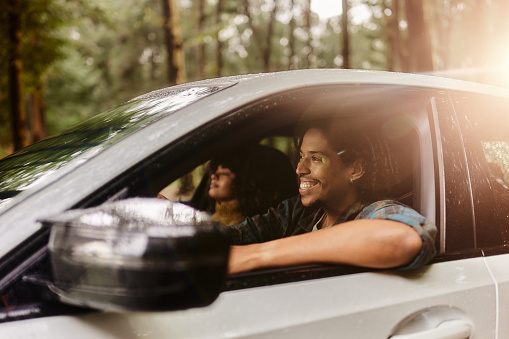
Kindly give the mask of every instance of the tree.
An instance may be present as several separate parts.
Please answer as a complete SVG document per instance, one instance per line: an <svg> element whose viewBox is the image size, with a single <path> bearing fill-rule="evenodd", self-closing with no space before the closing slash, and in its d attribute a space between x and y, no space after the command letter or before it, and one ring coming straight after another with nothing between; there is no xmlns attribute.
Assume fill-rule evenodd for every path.
<svg viewBox="0 0 509 339"><path fill-rule="evenodd" d="M25 145L40 140L47 135L45 108L45 77L50 67L57 61L63 58L62 47L66 42L58 36L58 31L65 25L66 10L61 8L60 0L40 0L20 1L17 5L15 1L3 1L5 8L14 9L13 5L18 7L13 11L2 12L0 22L0 44L9 48L0 52L0 64L9 72L0 72L0 92L5 88L10 94L8 99L0 95L0 101L5 101L0 107L0 118L4 118L7 111L1 108L9 105L9 124L12 128L8 131L0 127L0 132L10 138L1 138L0 154L5 145L13 145L16 150ZM11 25L12 21L8 18L14 13L16 14L15 25ZM18 26L18 33L12 35L13 26ZM17 61L14 63L16 70L14 73L12 58L14 54ZM18 112L13 116L13 110Z"/></svg>
<svg viewBox="0 0 509 339"><path fill-rule="evenodd" d="M408 35L407 44L409 47L409 67L408 71L417 72L428 72L433 70L431 43L428 28L425 21L424 15L423 0L412 0L405 2L406 15L408 26Z"/></svg>
<svg viewBox="0 0 509 339"><path fill-rule="evenodd" d="M295 36L294 32L296 23L295 16L295 0L291 0L290 3L290 14L291 16L289 24L288 40L289 42L288 46L289 51L288 60L288 68L289 70L298 68L297 67L295 48Z"/></svg>
<svg viewBox="0 0 509 339"><path fill-rule="evenodd" d="M306 38L305 57L305 62L306 68L310 68L311 66L311 62L310 58L313 53L312 39L311 24L312 26L311 17L311 0L307 0L305 10L304 8L305 28L307 39Z"/></svg>
<svg viewBox="0 0 509 339"><path fill-rule="evenodd" d="M24 30L23 56L24 62L25 84L29 95L30 103L27 112L29 123L31 138L31 143L44 139L47 135L45 92L45 77L50 67L56 62L65 56L61 49L66 43L62 38L58 36L58 31L64 27L68 22L67 20L68 14L66 9L61 7L59 2L54 0L32 0L27 2L23 12Z"/></svg>
<svg viewBox="0 0 509 339"><path fill-rule="evenodd" d="M279 1L278 0L274 0L273 7L270 12L270 16L267 24L268 26L266 37L266 42L265 47L262 54L263 56L262 61L263 59L263 71L266 72L270 71L270 60L272 49L272 41L274 28Z"/></svg>
<svg viewBox="0 0 509 339"><path fill-rule="evenodd" d="M392 6L388 5L386 0L384 3L384 12L386 16L386 25L387 39L389 47L387 51L387 65L388 70L393 71L404 69L408 69L407 65L403 62L407 59L404 57L405 51L401 42L401 35L399 27L399 20L400 16L399 12L400 5L398 0L392 0Z"/></svg>
<svg viewBox="0 0 509 339"><path fill-rule="evenodd" d="M198 50L198 54L197 79L205 79L205 45L202 39L198 44L197 48ZM204 31L205 19L205 0L198 0L197 4L198 24L198 32L199 36L203 36Z"/></svg>
<svg viewBox="0 0 509 339"><path fill-rule="evenodd" d="M186 80L184 56L180 26L179 10L177 5L176 0L162 0L163 8L163 18L164 16L163 28L165 36L165 42L167 53L167 75L169 84L171 85L184 83Z"/></svg>
<svg viewBox="0 0 509 339"><path fill-rule="evenodd" d="M216 40L216 73L217 77L218 77L222 76L223 68L223 58L222 53L223 47L222 42L219 36L220 29L221 25L221 17L223 6L223 0L217 0L216 15L216 23L217 27Z"/></svg>
<svg viewBox="0 0 509 339"><path fill-rule="evenodd" d="M348 21L348 13L349 7L348 0L342 0L342 10L343 8L342 17L342 52L343 64L343 68L347 69L350 68L350 55L349 44Z"/></svg>
<svg viewBox="0 0 509 339"><path fill-rule="evenodd" d="M256 46L256 54L253 58L260 60L261 69L263 69L263 61L262 57L264 48L262 46L262 38L260 30L261 30L260 26L254 22L253 16L251 15L250 4L249 0L243 0L243 11L247 18L247 22L252 32L253 40Z"/></svg>
<svg viewBox="0 0 509 339"><path fill-rule="evenodd" d="M22 36L21 25L21 0L7 0L7 6L2 7L7 8L8 16L8 65L10 106L13 142L15 151L28 145L25 111L23 83L23 65L21 47Z"/></svg>
<svg viewBox="0 0 509 339"><path fill-rule="evenodd" d="M44 139L47 135L47 129L45 109L44 95L43 88L43 84L42 79L30 95L30 100L31 106L30 113L32 142L36 142Z"/></svg>

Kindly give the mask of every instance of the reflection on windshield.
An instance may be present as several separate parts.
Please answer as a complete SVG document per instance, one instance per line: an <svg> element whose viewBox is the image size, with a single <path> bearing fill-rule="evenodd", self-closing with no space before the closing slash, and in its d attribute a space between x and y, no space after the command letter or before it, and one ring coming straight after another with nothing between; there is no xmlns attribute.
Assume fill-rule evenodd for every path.
<svg viewBox="0 0 509 339"><path fill-rule="evenodd" d="M74 127L64 131L54 136L27 147L5 158L0 161L0 210L10 203L15 195L21 192L34 187L40 187L56 178L54 173L76 158L75 164L72 168L89 159L108 147L143 127L204 97L231 85L231 83L222 85L185 87L174 89L168 89L154 92L130 101L118 107L95 116Z"/></svg>

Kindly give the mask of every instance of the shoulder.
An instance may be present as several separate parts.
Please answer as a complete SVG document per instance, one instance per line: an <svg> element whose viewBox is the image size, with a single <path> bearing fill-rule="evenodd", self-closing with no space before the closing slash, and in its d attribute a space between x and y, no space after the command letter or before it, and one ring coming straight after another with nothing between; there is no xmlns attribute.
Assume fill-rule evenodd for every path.
<svg viewBox="0 0 509 339"><path fill-rule="evenodd" d="M370 204L363 209L359 214L358 219L385 219L399 221L413 227L420 226L424 226L430 229L436 229L436 226L425 217L413 209L397 201L391 200L382 200Z"/></svg>
<svg viewBox="0 0 509 339"><path fill-rule="evenodd" d="M403 213L409 211L417 212L405 205L397 201L393 200L381 200L372 203L363 208L359 214L358 218L379 218L385 215L390 214L394 214Z"/></svg>

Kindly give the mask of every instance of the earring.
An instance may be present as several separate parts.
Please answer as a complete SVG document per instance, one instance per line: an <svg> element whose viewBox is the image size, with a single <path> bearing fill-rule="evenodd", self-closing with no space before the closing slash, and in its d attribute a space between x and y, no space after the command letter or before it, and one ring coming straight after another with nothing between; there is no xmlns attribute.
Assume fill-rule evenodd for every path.
<svg viewBox="0 0 509 339"><path fill-rule="evenodd" d="M354 179L350 178L349 183L352 184L353 184L353 180Z"/></svg>

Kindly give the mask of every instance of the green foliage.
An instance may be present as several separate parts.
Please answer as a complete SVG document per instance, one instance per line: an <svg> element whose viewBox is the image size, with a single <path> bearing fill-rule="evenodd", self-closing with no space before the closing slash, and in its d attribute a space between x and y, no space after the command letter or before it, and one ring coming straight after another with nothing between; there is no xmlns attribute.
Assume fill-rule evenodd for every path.
<svg viewBox="0 0 509 339"><path fill-rule="evenodd" d="M25 91L29 93L42 80L45 85L46 115L50 134L58 131L145 92L166 86L166 51L162 27L162 0L24 0L22 12L23 36L23 51ZM292 9L289 0L279 0L275 19L272 23L272 36L266 38L275 0L223 0L219 18L217 12L218 0L204 0L204 18L202 31L198 27L198 0L178 0L180 20L188 81L199 80L198 51L203 43L205 52L204 78L216 77L217 71L217 38L221 42L222 74L228 75L263 72L263 53L270 44L271 50L269 71L288 70L289 64L291 33L294 40L294 52L297 68L334 68L342 66L341 17L334 17L324 20L311 12L311 29L308 33L305 13L309 0L294 0ZM504 63L509 53L509 47L494 47L509 31L507 21L503 16L509 7L504 0L427 0L424 7L433 44L435 69L471 67L489 63ZM351 64L353 68L385 70L389 68L388 55L393 52L389 40L388 22L391 18L394 0L350 0L349 27ZM0 73L0 157L9 152L10 135L6 71ZM407 36L404 1L400 1L399 32L402 42L401 50L407 48L404 40ZM6 11L0 11L0 46L6 46ZM0 68L7 70L7 48L0 48ZM295 29L290 33L290 20L293 14ZM362 21L354 15L362 12ZM506 42L497 45L507 46ZM496 51L490 54L486 50Z"/></svg>
<svg viewBox="0 0 509 339"><path fill-rule="evenodd" d="M70 41L67 59L54 67L48 77L48 121L60 121L63 126L51 126L51 130L58 130L68 124L91 116L140 94L164 85L164 73L162 53L162 44L161 19L158 13L160 2L155 0L149 1L126 0L121 2L88 1L85 15L75 18L74 23L65 33ZM64 103L63 98L72 98ZM60 101L63 105L57 105Z"/></svg>
<svg viewBox="0 0 509 339"><path fill-rule="evenodd" d="M64 25L65 18L60 9L58 1L50 0L31 0L29 1L21 1L21 10L20 15L22 34L22 57L23 63L25 91L29 92L40 83L52 64L64 58L63 47L66 43L65 39L60 38L57 33L58 29ZM0 66L2 70L0 76L0 156L10 152L11 128L9 111L8 90L8 78L7 74L8 64L8 52L9 48L7 11L3 9L0 13L0 46L6 46L0 50ZM7 8L6 1L2 1L2 8Z"/></svg>

